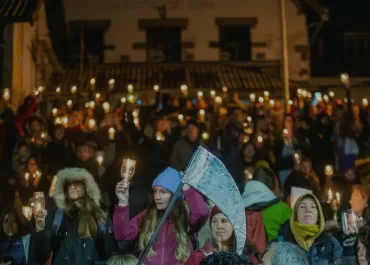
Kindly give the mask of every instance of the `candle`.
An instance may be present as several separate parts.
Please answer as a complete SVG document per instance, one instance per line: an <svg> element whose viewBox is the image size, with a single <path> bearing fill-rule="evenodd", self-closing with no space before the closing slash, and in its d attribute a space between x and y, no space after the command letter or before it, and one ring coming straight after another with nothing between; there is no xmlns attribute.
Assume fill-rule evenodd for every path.
<svg viewBox="0 0 370 265"><path fill-rule="evenodd" d="M10 90L11 89L7 88L5 90L4 88L3 94L3 98L5 101L9 101L10 97Z"/></svg>
<svg viewBox="0 0 370 265"><path fill-rule="evenodd" d="M288 129L284 129L283 132L283 134L285 137L288 136L289 132Z"/></svg>
<svg viewBox="0 0 370 265"><path fill-rule="evenodd" d="M218 95L215 99L216 103L221 104L222 102L222 98L219 96Z"/></svg>
<svg viewBox="0 0 370 265"><path fill-rule="evenodd" d="M104 153L102 151L98 151L100 152L97 152L96 157L96 159L100 167L103 163L104 161Z"/></svg>
<svg viewBox="0 0 370 265"><path fill-rule="evenodd" d="M325 175L329 177L331 177L333 175L334 169L333 171L333 166L331 165L326 165L324 171L325 171Z"/></svg>
<svg viewBox="0 0 370 265"><path fill-rule="evenodd" d="M260 145L263 141L263 137L262 136L258 136L257 139L258 143L260 143Z"/></svg>
<svg viewBox="0 0 370 265"><path fill-rule="evenodd" d="M61 91L61 88L59 87L58 86L55 90L55 91L58 95Z"/></svg>
<svg viewBox="0 0 370 265"><path fill-rule="evenodd" d="M205 115L205 110L201 109L199 112L200 115L203 116Z"/></svg>
<svg viewBox="0 0 370 265"><path fill-rule="evenodd" d="M328 203L331 203L333 200L333 193L331 189L332 188L329 188L328 193Z"/></svg>
<svg viewBox="0 0 370 265"><path fill-rule="evenodd" d="M44 91L44 87L43 86L39 86L37 90L38 91L41 93Z"/></svg>
<svg viewBox="0 0 370 265"><path fill-rule="evenodd" d="M330 91L329 94L329 95L332 99L335 95L333 91Z"/></svg>
<svg viewBox="0 0 370 265"><path fill-rule="evenodd" d="M71 108L73 103L73 101L71 99L67 101L67 104L69 108Z"/></svg>
<svg viewBox="0 0 370 265"><path fill-rule="evenodd" d="M44 133L41 133L41 138L44 139L46 138L46 133L42 132Z"/></svg>
<svg viewBox="0 0 370 265"><path fill-rule="evenodd" d="M109 140L115 140L115 130L112 126L108 131L109 136Z"/></svg>
<svg viewBox="0 0 370 265"><path fill-rule="evenodd" d="M299 88L298 90L297 88L297 95L300 96L301 96L303 91L301 91L303 90Z"/></svg>
<svg viewBox="0 0 370 265"><path fill-rule="evenodd" d="M245 169L244 172L245 179L250 180L253 178L253 174L251 173L249 169Z"/></svg>
<svg viewBox="0 0 370 265"><path fill-rule="evenodd" d="M123 161L121 169L121 175L124 180L124 181L128 182L131 180L135 173L136 164L136 160L128 159L130 158L124 158Z"/></svg>
<svg viewBox="0 0 370 265"><path fill-rule="evenodd" d="M275 102L275 101L271 99L269 102L270 105L274 106Z"/></svg>
<svg viewBox="0 0 370 265"><path fill-rule="evenodd" d="M225 94L228 90L228 89L225 85L223 88L222 86L222 90Z"/></svg>
<svg viewBox="0 0 370 265"><path fill-rule="evenodd" d="M28 182L30 175L29 173L25 173L25 180Z"/></svg>
<svg viewBox="0 0 370 265"><path fill-rule="evenodd" d="M197 93L197 97L200 98L204 97L203 96L203 92L202 91L198 91Z"/></svg>
<svg viewBox="0 0 370 265"><path fill-rule="evenodd" d="M250 100L253 102L255 102L256 97L255 94L250 94Z"/></svg>
<svg viewBox="0 0 370 265"><path fill-rule="evenodd" d="M96 121L94 119L90 119L89 122L89 127L90 129L94 129L96 125Z"/></svg>
<svg viewBox="0 0 370 265"><path fill-rule="evenodd" d="M249 140L249 136L248 135L244 135L243 140L244 143L247 143Z"/></svg>
<svg viewBox="0 0 370 265"><path fill-rule="evenodd" d="M247 120L248 122L252 122L252 118L249 116L248 115Z"/></svg>
<svg viewBox="0 0 370 265"><path fill-rule="evenodd" d="M89 105L90 107L91 108L95 108L95 102L94 101L90 101Z"/></svg>
<svg viewBox="0 0 370 265"><path fill-rule="evenodd" d="M293 105L293 100L289 100L288 103L289 105Z"/></svg>
<svg viewBox="0 0 370 265"><path fill-rule="evenodd" d="M56 116L58 111L58 109L57 108L53 108L52 112L53 116Z"/></svg>
<svg viewBox="0 0 370 265"><path fill-rule="evenodd" d="M121 103L125 103L127 101L126 98L127 97L122 97L121 99Z"/></svg>
<svg viewBox="0 0 370 265"><path fill-rule="evenodd" d="M32 208L28 206L23 206L22 209L22 213L27 220L30 220L32 216Z"/></svg>
<svg viewBox="0 0 370 265"><path fill-rule="evenodd" d="M268 98L270 94L269 95L269 91L264 91L264 95L267 99Z"/></svg>
<svg viewBox="0 0 370 265"><path fill-rule="evenodd" d="M202 137L204 140L208 140L209 138L209 133L208 132L204 132L202 133Z"/></svg>
<svg viewBox="0 0 370 265"><path fill-rule="evenodd" d="M183 93L185 93L188 89L187 85L183 84L183 86L182 84L180 88Z"/></svg>
<svg viewBox="0 0 370 265"><path fill-rule="evenodd" d="M96 82L96 79L95 78L91 78L90 81L90 85L94 86Z"/></svg>
<svg viewBox="0 0 370 265"><path fill-rule="evenodd" d="M363 98L362 101L363 106L366 107L368 106L368 99L367 98Z"/></svg>
<svg viewBox="0 0 370 265"><path fill-rule="evenodd" d="M127 87L128 92L131 93L132 93L134 88L132 84L129 84Z"/></svg>
<svg viewBox="0 0 370 265"><path fill-rule="evenodd" d="M155 137L156 135L156 140L159 141L164 141L165 139L164 135L162 133L158 131L157 133L156 131Z"/></svg>
<svg viewBox="0 0 370 265"><path fill-rule="evenodd" d="M160 85L155 85L154 84L153 89L155 92L159 92L160 87L158 86Z"/></svg>
<svg viewBox="0 0 370 265"><path fill-rule="evenodd" d="M129 102L134 103L135 99L134 95L129 95L128 98Z"/></svg>
<svg viewBox="0 0 370 265"><path fill-rule="evenodd" d="M71 93L74 94L76 93L77 89L77 87L76 86L72 86L71 89Z"/></svg>
<svg viewBox="0 0 370 265"><path fill-rule="evenodd" d="M102 96L101 95L100 93L96 93L95 96L96 99L98 99Z"/></svg>
<svg viewBox="0 0 370 265"><path fill-rule="evenodd" d="M300 164L301 162L301 156L299 152L295 152L293 157L296 164Z"/></svg>
<svg viewBox="0 0 370 265"><path fill-rule="evenodd" d="M264 98L263 97L259 97L258 101L261 103L263 103L264 102Z"/></svg>
<svg viewBox="0 0 370 265"><path fill-rule="evenodd" d="M215 97L216 93L214 90L211 90L210 93L211 97Z"/></svg>
<svg viewBox="0 0 370 265"><path fill-rule="evenodd" d="M307 96L307 91L305 90L302 91L302 95L305 99Z"/></svg>
<svg viewBox="0 0 370 265"><path fill-rule="evenodd" d="M341 81L344 85L348 85L349 83L349 75L346 73L342 73L340 76Z"/></svg>
<svg viewBox="0 0 370 265"><path fill-rule="evenodd" d="M104 102L103 104L103 108L105 112L105 113L109 113L110 109L110 103L108 102Z"/></svg>
<svg viewBox="0 0 370 265"><path fill-rule="evenodd" d="M336 192L336 199L338 206L340 203L340 193L338 192Z"/></svg>

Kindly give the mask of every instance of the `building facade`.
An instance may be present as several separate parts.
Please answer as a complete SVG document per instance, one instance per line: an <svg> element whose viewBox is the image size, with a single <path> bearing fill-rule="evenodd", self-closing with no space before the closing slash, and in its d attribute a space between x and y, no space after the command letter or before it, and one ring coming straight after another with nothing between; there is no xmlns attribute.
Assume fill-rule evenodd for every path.
<svg viewBox="0 0 370 265"><path fill-rule="evenodd" d="M167 62L177 62L220 61L233 63L252 62L280 62L282 58L282 46L280 0L274 0L126 0L64 0L65 10L65 17L74 41L73 50L76 58L81 54L80 41L84 41L84 56L94 63ZM288 41L289 67L290 79L300 81L308 81L310 77L308 36L305 16L300 10L295 1L287 0L286 5L286 14Z"/></svg>

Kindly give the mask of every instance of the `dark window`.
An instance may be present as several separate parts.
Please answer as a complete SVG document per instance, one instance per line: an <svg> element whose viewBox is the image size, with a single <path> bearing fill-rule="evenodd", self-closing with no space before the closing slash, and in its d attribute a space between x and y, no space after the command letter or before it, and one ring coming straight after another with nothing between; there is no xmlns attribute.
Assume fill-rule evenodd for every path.
<svg viewBox="0 0 370 265"><path fill-rule="evenodd" d="M76 29L72 31L72 46L73 56L76 62L78 61L81 55L81 42L83 40L84 50L84 57L87 61L88 58L94 58L94 63L103 63L104 59L104 29L86 28L82 30L80 29ZM81 40L81 34L83 34L83 39Z"/></svg>
<svg viewBox="0 0 370 265"><path fill-rule="evenodd" d="M146 34L147 48L147 61L161 62L159 61L174 62L181 61L181 29L177 27L171 28L147 28Z"/></svg>
<svg viewBox="0 0 370 265"><path fill-rule="evenodd" d="M219 28L220 46L221 60L226 60L228 59L234 61L251 61L251 47L250 26L220 26Z"/></svg>

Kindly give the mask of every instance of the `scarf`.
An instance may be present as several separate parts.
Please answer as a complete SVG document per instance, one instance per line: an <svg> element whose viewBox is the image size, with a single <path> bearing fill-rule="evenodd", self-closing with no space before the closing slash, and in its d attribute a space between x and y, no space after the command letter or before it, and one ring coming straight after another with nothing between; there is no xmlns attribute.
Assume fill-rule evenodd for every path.
<svg viewBox="0 0 370 265"><path fill-rule="evenodd" d="M307 251L309 250L313 243L315 239L319 234L320 233L320 229L318 225L311 225L303 224L298 222L294 222L295 226L295 231L296 233L295 238L298 244Z"/></svg>

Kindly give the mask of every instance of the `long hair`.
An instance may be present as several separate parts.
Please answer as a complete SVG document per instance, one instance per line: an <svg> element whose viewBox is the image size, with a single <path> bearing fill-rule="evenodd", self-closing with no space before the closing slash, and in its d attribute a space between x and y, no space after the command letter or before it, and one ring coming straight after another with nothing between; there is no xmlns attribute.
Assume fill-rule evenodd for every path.
<svg viewBox="0 0 370 265"><path fill-rule="evenodd" d="M136 265L138 262L138 258L130 254L125 254L127 255L119 255L113 256L108 260L107 264L110 265Z"/></svg>
<svg viewBox="0 0 370 265"><path fill-rule="evenodd" d="M176 255L177 260L186 261L190 253L188 246L189 219L189 211L185 201L179 197L175 203L174 207L169 215L171 222L174 227L174 230L176 234L177 243L175 257ZM161 213L157 209L155 203L153 199L151 199L145 215L141 223L141 232L139 240L139 247L142 252L148 243L158 223L159 219ZM156 254L152 248L149 253L149 256L153 256Z"/></svg>
<svg viewBox="0 0 370 265"><path fill-rule="evenodd" d="M26 220L24 216L18 213L15 208L11 207L7 207L1 212L0 219L0 239L6 236L4 233L3 228L4 220L5 220L7 216L12 215L15 217L18 228L18 235L16 236L23 236L31 232L31 227L30 223Z"/></svg>
<svg viewBox="0 0 370 265"><path fill-rule="evenodd" d="M65 211L68 215L73 216L77 211L79 218L79 223L78 230L80 238L90 238L96 236L98 231L98 223L105 223L107 219L107 215L105 213L100 207L100 206L96 204L94 200L88 196L85 186L85 196L81 199L81 203L78 208L75 203L66 195L67 204ZM65 185L64 190L65 194L68 194L68 185Z"/></svg>

